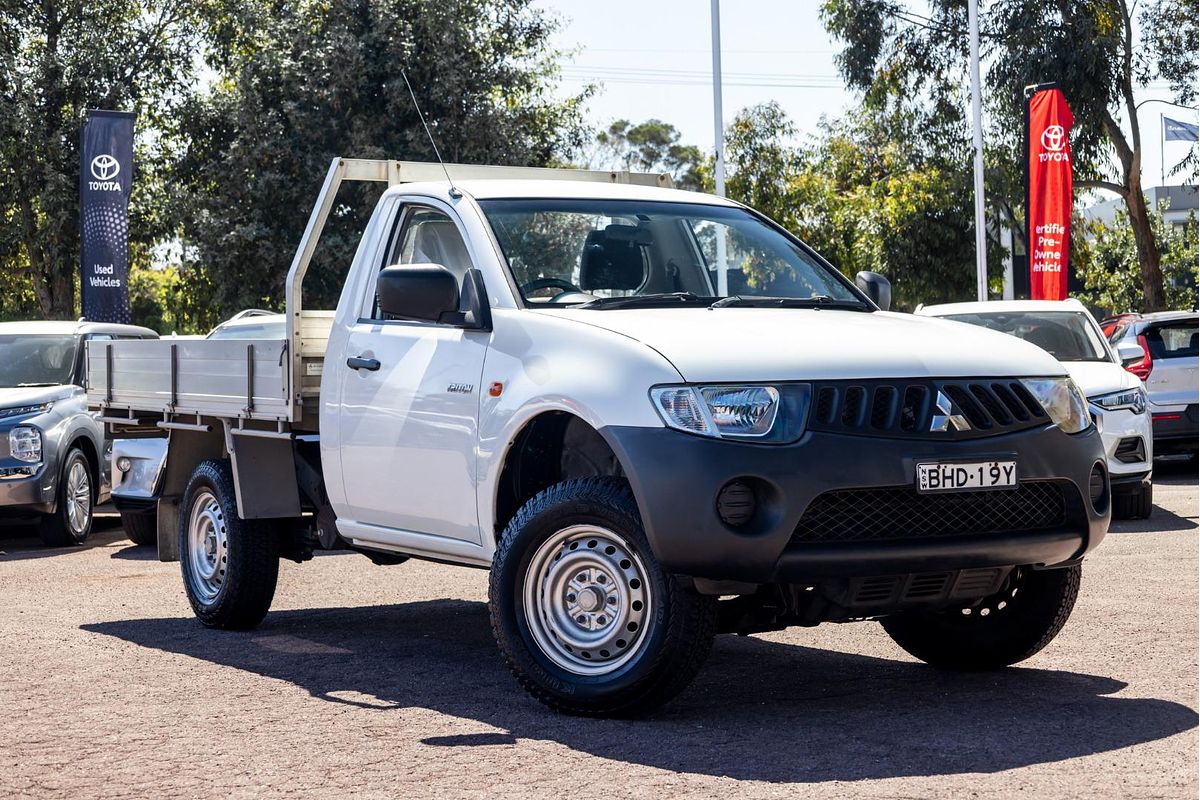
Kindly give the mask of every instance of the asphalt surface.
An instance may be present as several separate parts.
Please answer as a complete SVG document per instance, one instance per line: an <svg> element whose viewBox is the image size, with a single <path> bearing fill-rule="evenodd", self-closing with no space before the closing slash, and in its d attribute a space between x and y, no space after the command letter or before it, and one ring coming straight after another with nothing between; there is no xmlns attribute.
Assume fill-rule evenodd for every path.
<svg viewBox="0 0 1200 800"><path fill-rule="evenodd" d="M249 633L207 631L191 617L176 564L159 563L149 549L132 547L111 517L82 549L48 550L17 528L0 533L0 797L609 797L1195 797L1197 793L1197 485L1195 467L1160 465L1154 517L1138 524L1119 523L1084 568L1083 591L1070 622L1049 648L1017 668L985 675L948 675L920 665L895 646L876 623L831 625L744 638L719 637L710 660L691 689L652 719L633 722L584 720L558 716L529 699L503 669L485 615L485 572L420 563L380 568L353 554L323 555L302 566L284 562L274 609L260 629Z"/></svg>

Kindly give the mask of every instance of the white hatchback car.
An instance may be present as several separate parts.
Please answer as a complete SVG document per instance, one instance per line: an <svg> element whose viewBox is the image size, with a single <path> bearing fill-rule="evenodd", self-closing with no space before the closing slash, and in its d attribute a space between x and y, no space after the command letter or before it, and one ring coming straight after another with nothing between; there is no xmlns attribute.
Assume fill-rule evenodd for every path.
<svg viewBox="0 0 1200 800"><path fill-rule="evenodd" d="M1111 477L1114 517L1132 519L1147 518L1152 510L1152 482L1153 434L1146 393L1138 377L1123 368L1121 360L1113 351L1094 318L1078 300L1062 301L997 301L960 303L918 307L916 314L945 318L1004 332L1041 346L1061 362L1089 400L1096 423L1102 434Z"/></svg>

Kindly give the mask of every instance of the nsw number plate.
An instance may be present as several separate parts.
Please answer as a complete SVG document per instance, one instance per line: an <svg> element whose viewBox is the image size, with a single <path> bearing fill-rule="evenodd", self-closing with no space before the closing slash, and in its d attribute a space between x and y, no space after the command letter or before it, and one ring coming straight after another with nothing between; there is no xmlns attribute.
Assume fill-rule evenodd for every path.
<svg viewBox="0 0 1200 800"><path fill-rule="evenodd" d="M926 463L917 465L916 479L918 492L939 492L1002 488L1012 488L1017 485L1016 461L985 461L970 463Z"/></svg>

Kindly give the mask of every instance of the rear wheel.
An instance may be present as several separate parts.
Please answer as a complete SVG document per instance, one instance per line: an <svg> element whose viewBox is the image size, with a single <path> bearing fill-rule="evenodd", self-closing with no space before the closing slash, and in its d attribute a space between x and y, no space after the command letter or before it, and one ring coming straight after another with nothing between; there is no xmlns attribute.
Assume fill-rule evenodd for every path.
<svg viewBox="0 0 1200 800"><path fill-rule="evenodd" d="M544 704L567 713L593 716L633 716L652 710L681 692L697 673L709 651L715 628L715 598L701 596L661 569L649 547L631 491L624 481L611 478L569 480L546 489L527 503L507 527L493 563L490 585L490 606L493 631L504 658L522 686Z"/></svg>
<svg viewBox="0 0 1200 800"><path fill-rule="evenodd" d="M933 666L954 670L973 671L997 669L1025 660L1041 650L1055 637L1069 618L1079 592L1081 568L1077 565L1066 568L1037 571L1029 570L1015 571L1001 591L972 605L931 612L909 611L883 618L881 624L894 641L910 654Z"/></svg>
<svg viewBox="0 0 1200 800"><path fill-rule="evenodd" d="M208 460L197 465L184 493L183 512L180 516L180 560L186 593L195 614L205 625L218 628L249 629L258 625L269 610L277 582L279 558L277 534L272 522L260 520L244 520L238 517L231 469L227 461Z"/></svg>
<svg viewBox="0 0 1200 800"><path fill-rule="evenodd" d="M1122 493L1114 493L1113 502L1113 517L1119 519L1145 519L1151 516L1153 509L1153 488L1151 483L1145 483L1138 486L1134 491Z"/></svg>
<svg viewBox="0 0 1200 800"><path fill-rule="evenodd" d="M152 546L157 545L157 513L153 510L147 511L120 511L120 516L122 527L127 536L135 545L144 546Z"/></svg>
<svg viewBox="0 0 1200 800"><path fill-rule="evenodd" d="M91 466L83 452L77 448L72 448L67 455L58 481L56 511L52 514L46 515L40 520L40 536L47 546L65 546L83 544L92 529L95 496L94 491Z"/></svg>

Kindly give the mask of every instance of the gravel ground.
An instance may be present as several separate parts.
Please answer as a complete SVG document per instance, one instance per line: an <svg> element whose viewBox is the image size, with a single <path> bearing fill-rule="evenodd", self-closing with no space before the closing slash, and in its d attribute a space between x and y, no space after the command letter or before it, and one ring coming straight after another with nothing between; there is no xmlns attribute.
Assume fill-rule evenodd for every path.
<svg viewBox="0 0 1200 800"><path fill-rule="evenodd" d="M1194 468L1160 466L1155 515L1145 523L1119 524L1085 566L1083 591L1070 623L1050 647L1016 669L981 675L949 675L919 665L893 644L876 624L831 625L744 638L720 637L696 684L653 719L631 722L581 720L554 715L524 695L499 662L487 625L485 572L420 563L379 568L352 554L324 555L302 566L284 562L273 612L255 633L204 630L190 615L177 568L126 541L111 517L83 549L47 550L19 530L0 531L0 650L7 675L0 685L0 797L489 797L868 797L1195 797L1197 793L1197 482Z"/></svg>

